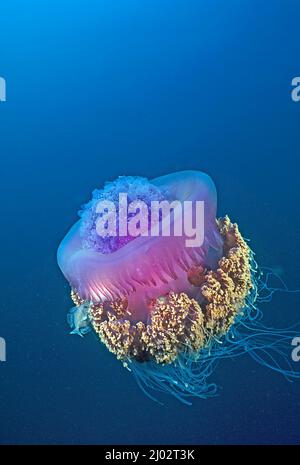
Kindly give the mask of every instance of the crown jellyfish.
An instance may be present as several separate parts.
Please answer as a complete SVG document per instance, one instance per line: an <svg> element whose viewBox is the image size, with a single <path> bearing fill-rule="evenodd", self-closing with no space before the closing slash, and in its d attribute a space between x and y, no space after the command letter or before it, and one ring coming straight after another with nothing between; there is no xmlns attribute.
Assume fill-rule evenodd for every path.
<svg viewBox="0 0 300 465"><path fill-rule="evenodd" d="M269 273L263 275L256 265L254 255L236 224L231 222L229 217L217 218L217 198L215 185L208 175L197 171L183 171L149 180L145 178L123 176L93 192L91 201L82 207L78 219L61 243L58 250L58 265L71 286L71 296L75 305L67 317L73 332L82 336L90 330L94 331L101 341L134 376L138 384L147 395L155 400L153 390L171 394L188 405L192 397L206 398L216 394L217 386L209 380L218 360L238 356L246 352L259 362L291 378L300 376L293 369L290 362L290 344L294 333L293 329L279 330L267 328L261 323L261 312L256 303L269 299L277 289L268 286ZM200 245L187 246L187 234L150 234L151 220L145 212L149 234L132 235L126 231L121 235L98 235L97 222L104 214L97 209L98 201L111 202L116 206L116 228L121 228L119 214L122 207L118 201L125 192L127 205L141 200L149 208L153 202L190 203L194 215L197 201L203 202L203 237ZM176 209L170 221L175 232L176 225ZM164 216L160 215L156 220L161 228ZM128 211L127 222L135 216Z"/></svg>

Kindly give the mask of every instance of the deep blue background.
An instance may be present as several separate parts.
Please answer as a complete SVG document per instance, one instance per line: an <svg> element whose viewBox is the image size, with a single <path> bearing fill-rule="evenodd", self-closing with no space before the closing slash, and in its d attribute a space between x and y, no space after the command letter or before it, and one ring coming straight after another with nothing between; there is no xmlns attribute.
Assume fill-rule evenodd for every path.
<svg viewBox="0 0 300 465"><path fill-rule="evenodd" d="M66 314L71 305L68 286L56 265L56 248L75 218L77 210L89 197L92 190L119 175L143 175L150 178L181 169L198 169L209 173L217 185L219 196L219 214L228 213L250 240L259 263L276 267L291 288L299 287L299 205L300 105L291 100L291 79L300 74L299 1L223 0L82 0L31 1L0 0L0 75L7 79L7 103L0 103L1 205L1 275L0 336L6 337L8 362L0 364L0 443L290 443L300 443L300 383L291 383L246 357L220 364L213 378L223 386L220 396L208 401L196 400L190 408L168 397L163 408L143 395L128 372L91 335L83 339L68 335ZM263 308L268 321L280 325L299 319L299 295L280 295Z"/></svg>

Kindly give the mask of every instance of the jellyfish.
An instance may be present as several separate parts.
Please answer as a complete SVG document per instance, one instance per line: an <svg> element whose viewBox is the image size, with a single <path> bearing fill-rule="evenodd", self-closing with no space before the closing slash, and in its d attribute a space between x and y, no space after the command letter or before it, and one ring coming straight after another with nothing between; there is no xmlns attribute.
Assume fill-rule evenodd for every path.
<svg viewBox="0 0 300 465"><path fill-rule="evenodd" d="M214 183L208 175L199 171L181 171L150 180L137 176L123 176L94 191L91 199L79 212L79 219L72 227L59 246L57 254L58 265L70 285L72 299L75 305L67 316L73 333L82 336L91 330L134 377L146 395L160 402L157 392L171 394L188 405L193 397L206 398L216 395L218 388L211 378L218 361L247 353L260 363L273 369L291 379L300 377L291 364L289 347L297 331L292 327L284 330L265 327L259 303L270 300L279 287L270 286L269 281L273 276L270 270L263 271L259 269L247 240L241 234L238 226L227 217L217 218L217 195ZM288 292L283 283L281 289Z"/></svg>

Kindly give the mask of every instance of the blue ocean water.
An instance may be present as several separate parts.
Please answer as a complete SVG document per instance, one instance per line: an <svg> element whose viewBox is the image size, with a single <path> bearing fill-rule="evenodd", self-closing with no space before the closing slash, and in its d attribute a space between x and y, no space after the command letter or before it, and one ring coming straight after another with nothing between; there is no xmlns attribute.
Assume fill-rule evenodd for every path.
<svg viewBox="0 0 300 465"><path fill-rule="evenodd" d="M300 383L290 382L247 357L220 363L213 378L222 388L217 398L195 401L190 408L169 397L163 398L164 406L154 403L142 393L131 376L91 334L83 339L70 335L65 316L71 305L68 286L56 264L56 251L59 243L76 218L76 211L89 199L92 190L121 175L139 175L151 178L178 170L198 169L212 175L218 190L220 215L229 214L248 238L260 264L274 267L291 289L300 288L299 267L299 204L300 104L291 100L291 80L300 74L299 1L217 0L138 0L36 1L0 0L0 75L7 81L7 102L0 102L1 204L1 279L0 334L7 343L7 361L0 364L0 444L7 444L142 444L189 444L300 443ZM299 320L300 294L279 294L263 307L267 323L280 326Z"/></svg>

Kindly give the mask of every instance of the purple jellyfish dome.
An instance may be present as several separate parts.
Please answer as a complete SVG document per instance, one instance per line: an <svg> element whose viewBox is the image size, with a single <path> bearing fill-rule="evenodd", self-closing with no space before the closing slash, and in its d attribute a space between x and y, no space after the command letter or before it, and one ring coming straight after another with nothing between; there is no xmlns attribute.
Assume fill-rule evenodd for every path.
<svg viewBox="0 0 300 465"><path fill-rule="evenodd" d="M105 186L102 190L94 190L92 200L79 212L80 220L75 223L61 243L58 250L58 264L72 288L82 300L96 303L126 298L134 321L147 321L151 310L151 301L172 292L184 292L196 297L197 289L188 278L188 272L195 266L210 269L215 267L223 252L223 242L216 223L217 194L214 184L209 175L196 171L183 171L149 180L138 177L121 177ZM163 221L162 209L157 219L158 226L154 235L151 217L153 203L165 202L169 205L176 201L177 209L170 214L170 231L174 232L179 223L183 223L185 207L190 206L189 212L194 225L199 202L203 207L202 240L200 245L192 246L187 245L191 237L182 224L182 234L161 234ZM141 201L147 208L138 219L148 225L141 235L135 236L128 234L119 235L120 194L126 197L126 208L129 204L138 205ZM98 234L97 225L99 220L103 219L103 214L107 215L106 220L115 226L117 234L102 236ZM99 210L99 201L109 206L113 204L115 208L108 213ZM135 215L132 211L127 216L128 225Z"/></svg>

